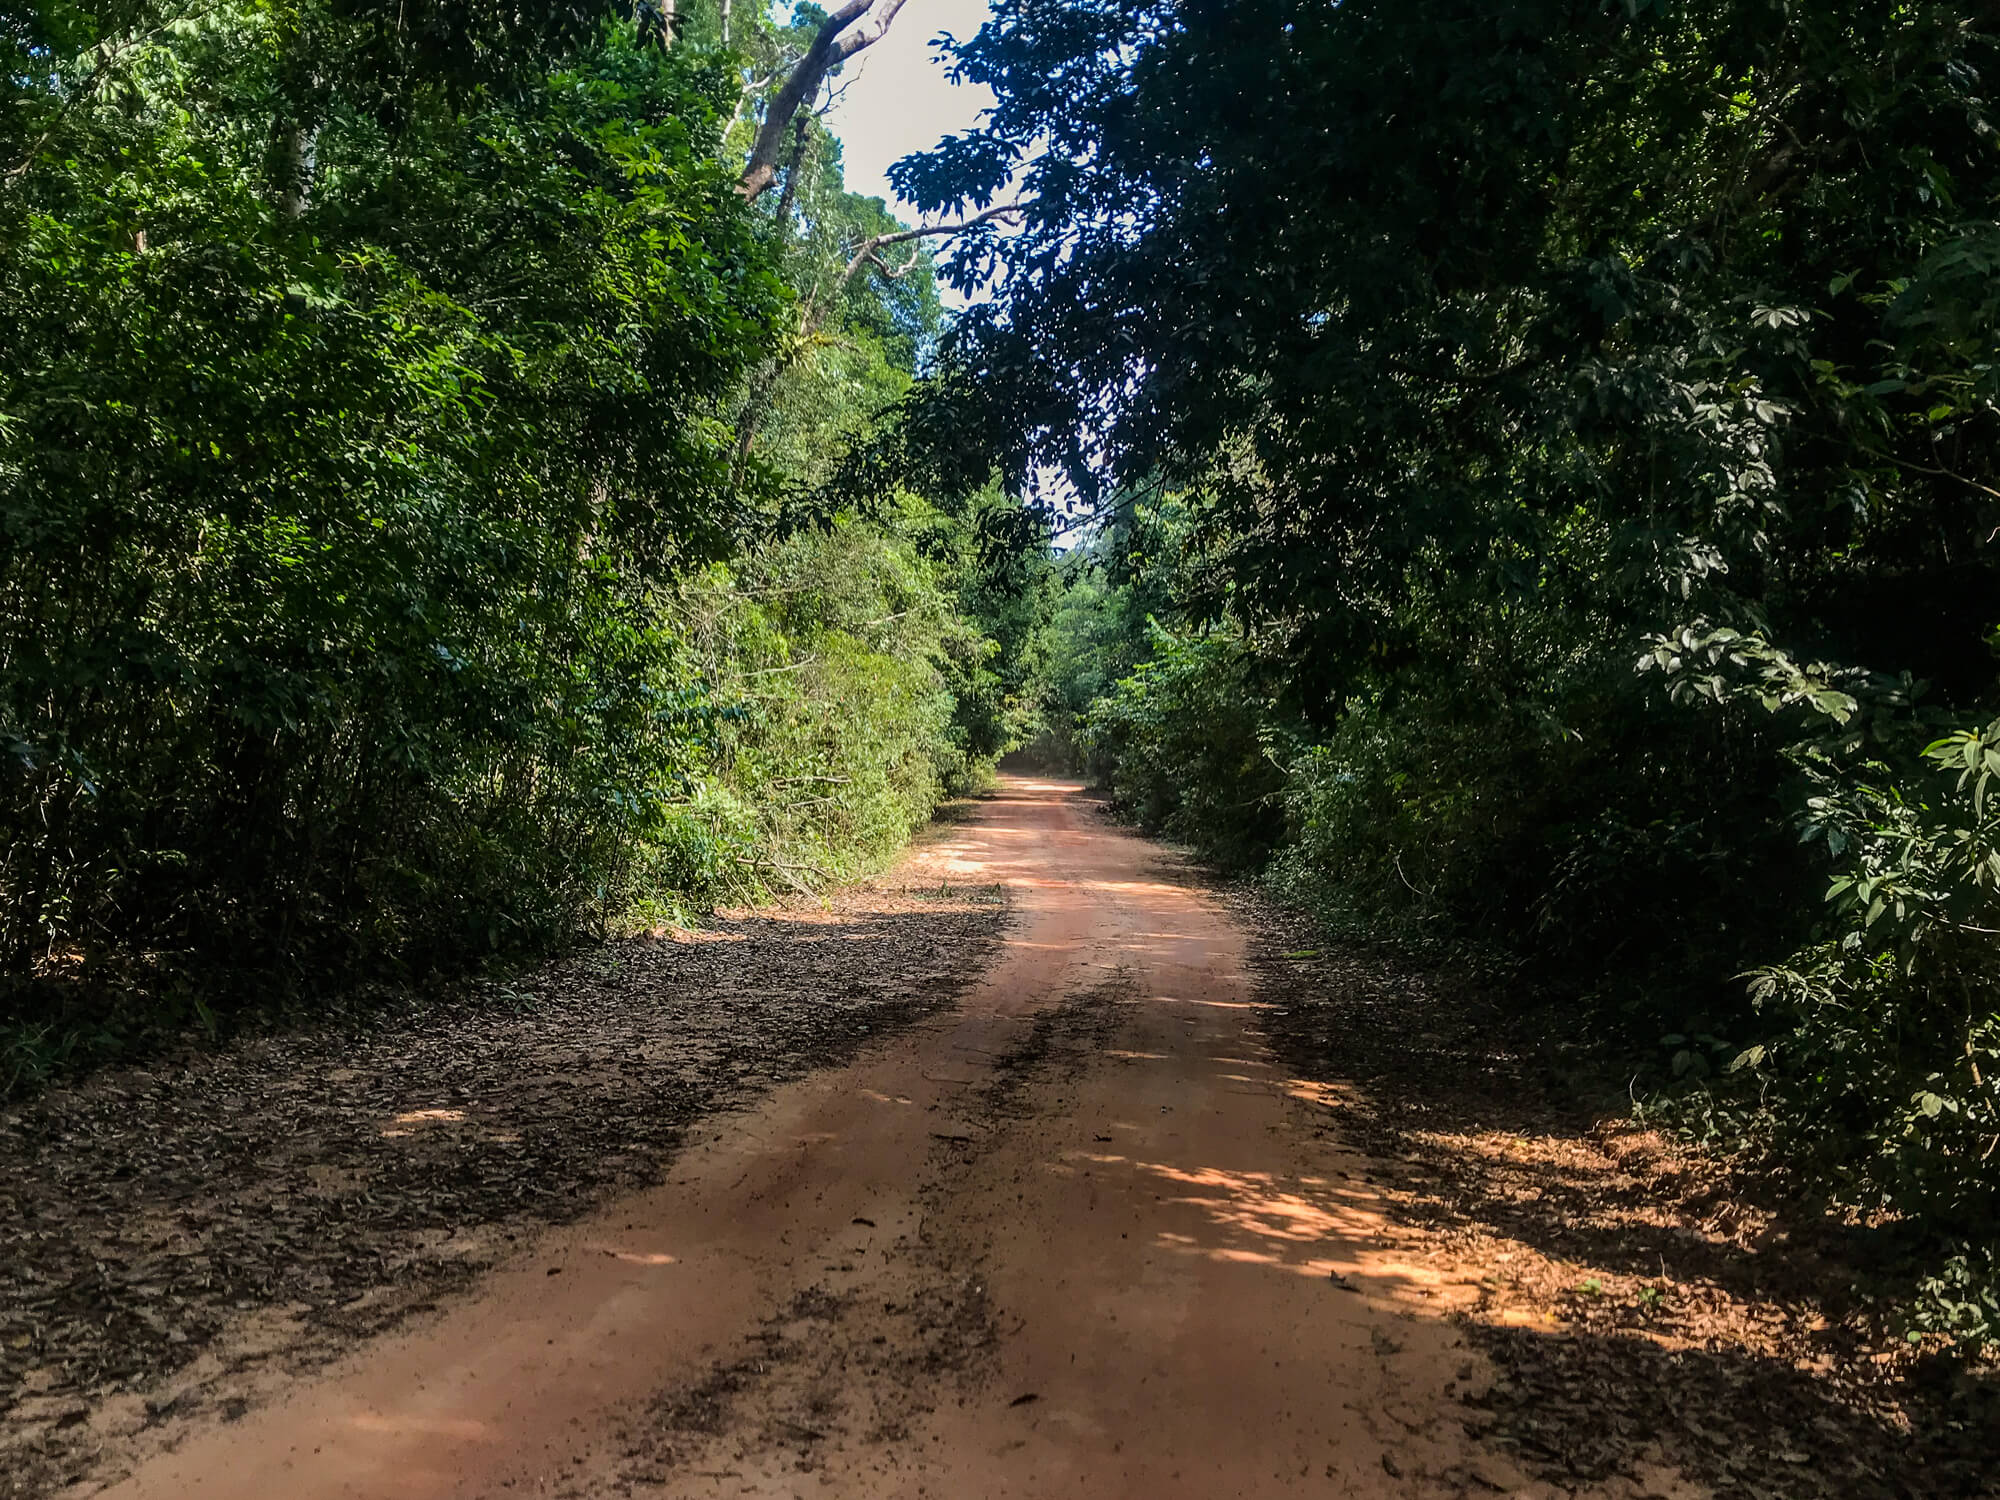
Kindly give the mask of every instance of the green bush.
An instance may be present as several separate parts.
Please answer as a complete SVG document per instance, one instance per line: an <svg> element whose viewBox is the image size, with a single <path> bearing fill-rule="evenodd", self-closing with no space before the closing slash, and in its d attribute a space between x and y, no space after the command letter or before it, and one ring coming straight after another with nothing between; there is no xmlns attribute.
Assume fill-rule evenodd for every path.
<svg viewBox="0 0 2000 1500"><path fill-rule="evenodd" d="M1145 827L1185 843L1230 867L1253 866L1267 856L1281 828L1278 800L1283 783L1282 758L1266 702L1254 691L1252 659L1241 641L1227 634L1178 636L1153 623L1148 640L1153 654L1089 708L1079 738L1087 767L1110 792L1115 805Z"/></svg>
<svg viewBox="0 0 2000 1500"><path fill-rule="evenodd" d="M1904 694L1851 697L1767 652L1782 697L1810 701L1833 725L1797 747L1811 789L1798 820L1804 839L1825 848L1835 868L1822 932L1783 962L1756 969L1749 988L1765 1020L1764 1040L1738 1054L1730 1067L1754 1082L1775 1148L1829 1201L1959 1247L1928 1285L1918 1324L1976 1342L2000 1337L2000 1285L1991 1254L2000 1237L2000 798L2000 722L1957 729L1918 749L1927 715L1910 711Z"/></svg>
<svg viewBox="0 0 2000 1500"><path fill-rule="evenodd" d="M658 599L674 570L731 543L725 433L713 413L769 339L786 297L718 154L735 85L711 57L661 53L618 26L531 45L505 90L481 78L379 77L374 56L331 17L308 16L309 42L278 11L248 3L103 44L117 55L112 77L68 78L60 163L35 158L31 111L0 132L7 161L28 163L0 202L0 733L0 973L31 1012L45 983L210 966L302 987L366 961L415 969L544 945L613 905L633 848L684 784L707 711ZM273 111L314 47L313 189L303 200L272 174ZM94 14L48 10L21 67L91 67Z"/></svg>
<svg viewBox="0 0 2000 1500"><path fill-rule="evenodd" d="M713 565L681 582L672 607L688 661L714 694L715 709L696 748L687 792L646 837L634 883L638 920L774 891L809 889L870 869L900 846L946 796L972 790L1000 748L970 743L953 683L996 648L961 612L957 578L948 564L928 557L900 529L847 515L833 525L751 549L734 563Z"/></svg>

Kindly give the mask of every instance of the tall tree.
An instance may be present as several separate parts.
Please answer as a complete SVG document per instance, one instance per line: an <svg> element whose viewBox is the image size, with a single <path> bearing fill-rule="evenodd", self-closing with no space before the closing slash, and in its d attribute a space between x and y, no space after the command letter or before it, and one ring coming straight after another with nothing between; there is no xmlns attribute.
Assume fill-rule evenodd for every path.
<svg viewBox="0 0 2000 1500"><path fill-rule="evenodd" d="M1007 290L952 330L937 376L850 474L958 473L964 452L1001 453L1016 485L1062 471L1086 509L1112 511L1170 494L1189 518L1182 636L1213 626L1236 646L1161 657L1161 672L1252 672L1240 693L1269 703L1268 736L1313 735L1280 794L1332 900L1537 959L1636 1046L1657 1035L1762 1036L1741 1066L1786 1106L1821 1181L1964 1232L1994 1223L1997 1199L1980 1157L2000 1135L2000 1017L1982 1000L2000 980L1991 824L1976 790L2000 697L1991 647L2000 581L1995 261L2000 175L1987 89L2000 57L1990 16L1949 0L1802 6L1782 0L1346 0L1336 7L1291 0L1003 0L956 65L998 98L984 125L896 169L905 195L941 214L994 203L1020 173L1029 205L1020 234L946 258L969 278L1000 257ZM1167 742L1143 675L1126 696L1135 755ZM1750 998L1734 976L1762 964L1767 974Z"/></svg>

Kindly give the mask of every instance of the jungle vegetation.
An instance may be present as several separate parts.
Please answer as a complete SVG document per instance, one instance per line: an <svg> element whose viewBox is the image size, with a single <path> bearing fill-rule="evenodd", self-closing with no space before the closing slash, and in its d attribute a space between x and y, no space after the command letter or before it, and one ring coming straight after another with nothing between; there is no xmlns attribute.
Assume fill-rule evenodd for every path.
<svg viewBox="0 0 2000 1500"><path fill-rule="evenodd" d="M1130 815L1313 908L1334 930L1507 974L1549 1036L1636 1060L1645 1091L1929 1269L1911 1331L1975 1344L2000 1332L2000 411L2000 149L1990 99L2000 24L1969 0L1003 0L953 64L998 99L979 127L897 167L916 225L849 191L815 105L903 0L789 8L584 0L37 0L0 23L0 1083L374 978L412 979L545 952L578 934L839 877L880 856L1038 720L1043 753L1086 768ZM991 295L947 318L939 284Z"/></svg>
<svg viewBox="0 0 2000 1500"><path fill-rule="evenodd" d="M1046 752L1079 760L1131 815L1231 866L1257 870L1343 931L1494 965L1515 993L1544 996L1533 1025L1637 1061L1637 1085L1721 1140L1752 1150L1858 1230L1905 1242L1931 1267L1922 1330L1978 1342L2000 1330L2000 957L2000 150L1990 92L2000 81L2000 28L1990 8L1951 0L1078 0L1002 0L955 65L1000 101L984 125L898 167L900 190L928 211L1025 203L1019 233L954 245L946 272L964 284L998 271L1003 291L950 329L937 368L846 468L857 487L893 472L964 484L970 453L1066 503L1074 531L1048 659Z"/></svg>
<svg viewBox="0 0 2000 1500"><path fill-rule="evenodd" d="M824 467L929 360L942 319L927 241L843 186L839 148L814 111L842 57L870 39L865 5L769 14L760 6L461 5L340 0L46 0L0 22L0 1086L15 1087L154 1035L382 980L408 981L544 952L578 934L836 879L886 855L947 795L973 786L1009 736L1021 675L1018 557L1000 545L1021 516L994 491L938 504L907 488L824 509L809 500Z"/></svg>

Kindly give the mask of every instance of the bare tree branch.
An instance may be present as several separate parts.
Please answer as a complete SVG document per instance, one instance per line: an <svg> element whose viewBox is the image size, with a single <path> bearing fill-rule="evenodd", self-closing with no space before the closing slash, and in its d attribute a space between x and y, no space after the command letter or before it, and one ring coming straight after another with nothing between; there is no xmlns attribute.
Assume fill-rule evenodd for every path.
<svg viewBox="0 0 2000 1500"><path fill-rule="evenodd" d="M751 78L741 90L726 133L734 132L735 127L752 105L756 96L765 88L775 81L778 75L774 73L762 79Z"/></svg>
<svg viewBox="0 0 2000 1500"><path fill-rule="evenodd" d="M891 267L879 254L886 246L963 233L985 222L1017 220L1026 205L1016 202L994 206L960 221L888 232L867 237L857 245L840 275L823 292L816 290L802 308L798 335L761 370L753 382L738 421L738 433L732 465L732 481L740 484L755 441L783 378L818 339L818 331L826 316L863 267L873 262L888 280L900 280L916 267L920 256L914 249L906 263Z"/></svg>
<svg viewBox="0 0 2000 1500"><path fill-rule="evenodd" d="M803 57L798 61L770 104L738 186L745 201L754 201L776 181L784 133L805 102L816 97L829 71L882 38L907 0L848 0L829 15Z"/></svg>
<svg viewBox="0 0 2000 1500"><path fill-rule="evenodd" d="M853 76L841 81L830 83L825 89L820 101L812 111L813 117L823 120L837 108L858 79Z"/></svg>
<svg viewBox="0 0 2000 1500"><path fill-rule="evenodd" d="M998 221L1018 222L1025 205L1017 201L991 207L960 221L919 227L870 236L858 245L824 303L815 302L820 306L828 305L840 295L864 266L872 261L892 280L899 279L913 268L916 257L896 271L880 259L879 252L888 246L931 237L946 237L963 233L985 222Z"/></svg>
<svg viewBox="0 0 2000 1500"><path fill-rule="evenodd" d="M898 281L909 275L922 260L922 250L915 249L898 265L892 266L881 258L880 253L870 254L869 259L885 280Z"/></svg>

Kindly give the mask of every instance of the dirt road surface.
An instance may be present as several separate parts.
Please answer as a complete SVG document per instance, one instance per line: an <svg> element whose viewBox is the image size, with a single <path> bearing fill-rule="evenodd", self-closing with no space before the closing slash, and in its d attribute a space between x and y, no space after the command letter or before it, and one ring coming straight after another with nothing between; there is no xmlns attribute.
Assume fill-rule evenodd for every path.
<svg viewBox="0 0 2000 1500"><path fill-rule="evenodd" d="M1242 938L1224 908L1155 847L1106 825L1070 786L1016 778L927 858L939 878L1010 886L1017 913L999 960L959 1007L886 1041L851 1065L779 1087L743 1113L711 1120L658 1186L545 1235L429 1320L383 1338L236 1421L212 1421L105 1493L120 1500L425 1500L487 1496L1116 1497L1555 1495L1464 1434L1458 1398L1487 1377L1448 1314L1469 1297L1385 1215L1370 1166L1315 1123L1317 1087L1291 1078L1261 1040ZM1605 1495L1699 1494L1658 1473Z"/></svg>

